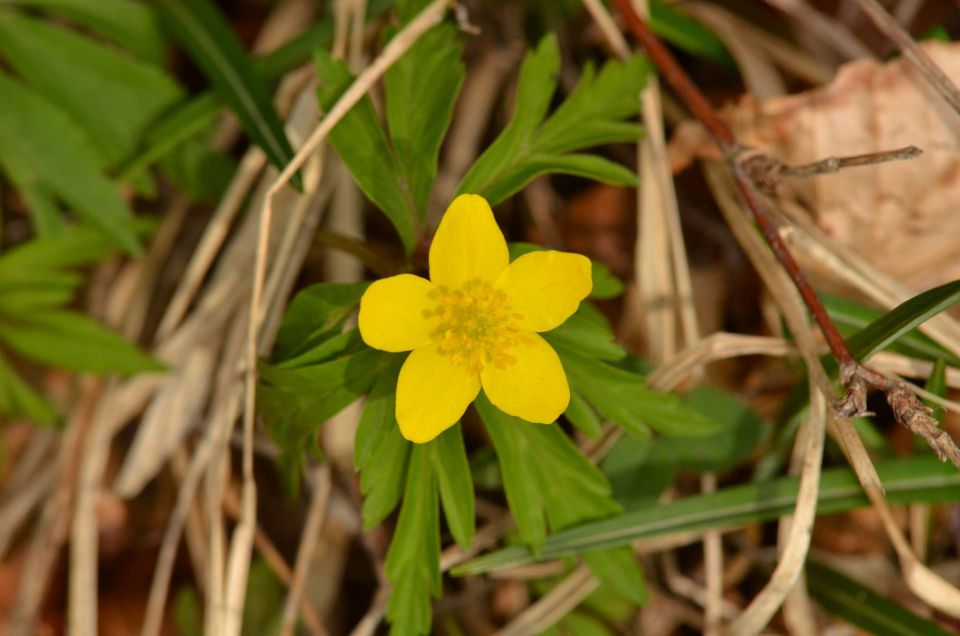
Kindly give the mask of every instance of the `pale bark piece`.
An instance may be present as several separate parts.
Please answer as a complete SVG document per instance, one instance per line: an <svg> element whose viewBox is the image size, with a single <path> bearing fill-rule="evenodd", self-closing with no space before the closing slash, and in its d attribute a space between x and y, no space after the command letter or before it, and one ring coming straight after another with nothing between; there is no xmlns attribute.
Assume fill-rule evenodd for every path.
<svg viewBox="0 0 960 636"><path fill-rule="evenodd" d="M946 105L908 61L899 58L887 63L861 59L841 67L832 83L818 89L763 101L748 94L722 112L740 142L788 165L804 164L834 156L865 154L915 145L924 152L918 159L845 169L837 173L802 179L783 179L776 196L801 202L821 229L912 289L922 290L960 277L960 117ZM698 123L681 124L669 146L671 165L676 173L697 158L718 158L718 152ZM923 48L951 79L960 84L960 46L954 43L928 42Z"/></svg>

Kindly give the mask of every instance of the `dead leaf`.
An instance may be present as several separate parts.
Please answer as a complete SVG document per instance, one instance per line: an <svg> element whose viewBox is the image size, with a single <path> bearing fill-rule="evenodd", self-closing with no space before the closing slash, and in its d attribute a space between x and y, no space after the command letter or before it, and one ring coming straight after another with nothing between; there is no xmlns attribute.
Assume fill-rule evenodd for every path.
<svg viewBox="0 0 960 636"><path fill-rule="evenodd" d="M762 101L748 95L722 113L741 142L789 165L803 164L834 156L862 154L914 145L924 150L918 159L850 169L806 179L784 180L777 196L803 203L823 230L911 288L919 291L960 277L960 143L960 117L948 108L906 60L899 59L886 63L862 59L841 67L832 83L813 91ZM677 173L697 158L717 159L718 153L699 124L685 123L679 127L669 147L671 166ZM928 42L923 47L948 76L960 83L960 44Z"/></svg>

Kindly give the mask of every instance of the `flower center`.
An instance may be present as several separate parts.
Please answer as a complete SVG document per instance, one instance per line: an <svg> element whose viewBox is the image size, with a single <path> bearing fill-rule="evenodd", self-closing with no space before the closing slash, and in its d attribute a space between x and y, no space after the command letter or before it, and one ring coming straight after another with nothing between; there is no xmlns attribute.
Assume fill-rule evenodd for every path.
<svg viewBox="0 0 960 636"><path fill-rule="evenodd" d="M490 363L501 369L513 364L518 360L507 351L525 337L519 330L517 321L523 316L511 311L510 299L501 291L494 289L488 281L472 280L455 289L438 286L429 296L437 302L433 308L424 311L424 317L431 321L433 328L432 335L441 353L448 356L453 364L466 367L477 374Z"/></svg>

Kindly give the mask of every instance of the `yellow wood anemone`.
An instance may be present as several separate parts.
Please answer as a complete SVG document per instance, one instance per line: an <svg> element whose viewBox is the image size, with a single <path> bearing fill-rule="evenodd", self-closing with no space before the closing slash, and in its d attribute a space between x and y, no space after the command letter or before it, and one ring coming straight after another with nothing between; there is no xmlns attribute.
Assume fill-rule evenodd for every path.
<svg viewBox="0 0 960 636"><path fill-rule="evenodd" d="M401 369L397 386L396 417L403 437L415 443L428 442L458 421L482 387L491 402L505 412L531 422L550 423L563 413L569 402L569 386L558 355L538 333L554 329L572 315L592 288L590 260L582 255L550 251L527 253L510 264L507 245L487 201L476 195L461 195L450 204L437 230L429 254L430 280L406 273L373 282L361 299L358 324L363 340L373 348L391 352L411 351Z"/></svg>

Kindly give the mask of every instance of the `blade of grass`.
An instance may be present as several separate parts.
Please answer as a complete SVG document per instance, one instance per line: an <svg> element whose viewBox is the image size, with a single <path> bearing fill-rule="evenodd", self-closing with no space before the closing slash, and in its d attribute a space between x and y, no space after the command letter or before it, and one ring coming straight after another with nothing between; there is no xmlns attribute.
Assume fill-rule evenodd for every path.
<svg viewBox="0 0 960 636"><path fill-rule="evenodd" d="M835 570L815 561L809 561L806 565L807 584L811 596L830 613L875 636L945 636L950 634L935 623L911 612L901 605Z"/></svg>
<svg viewBox="0 0 960 636"><path fill-rule="evenodd" d="M585 524L548 536L539 554L535 556L521 545L499 550L463 564L452 571L455 576L469 575L581 554L589 551L632 544L637 540L683 532L732 527L773 520L793 510L799 482L796 478L783 478L723 489L714 493L689 497L664 505L639 509L614 518ZM960 475L954 467L942 464L933 457L898 460L878 465L878 472L890 503L923 501L936 502L960 500ZM867 506L869 502L851 470L843 468L824 471L818 501L818 514L834 513Z"/></svg>
<svg viewBox="0 0 960 636"><path fill-rule="evenodd" d="M221 97L239 119L250 138L263 149L272 164L281 169L293 159L293 151L278 115L272 104L266 83L255 67L238 38L210 0L159 0L158 5L163 16L174 34L214 86ZM294 177L294 185L299 188L299 181Z"/></svg>

